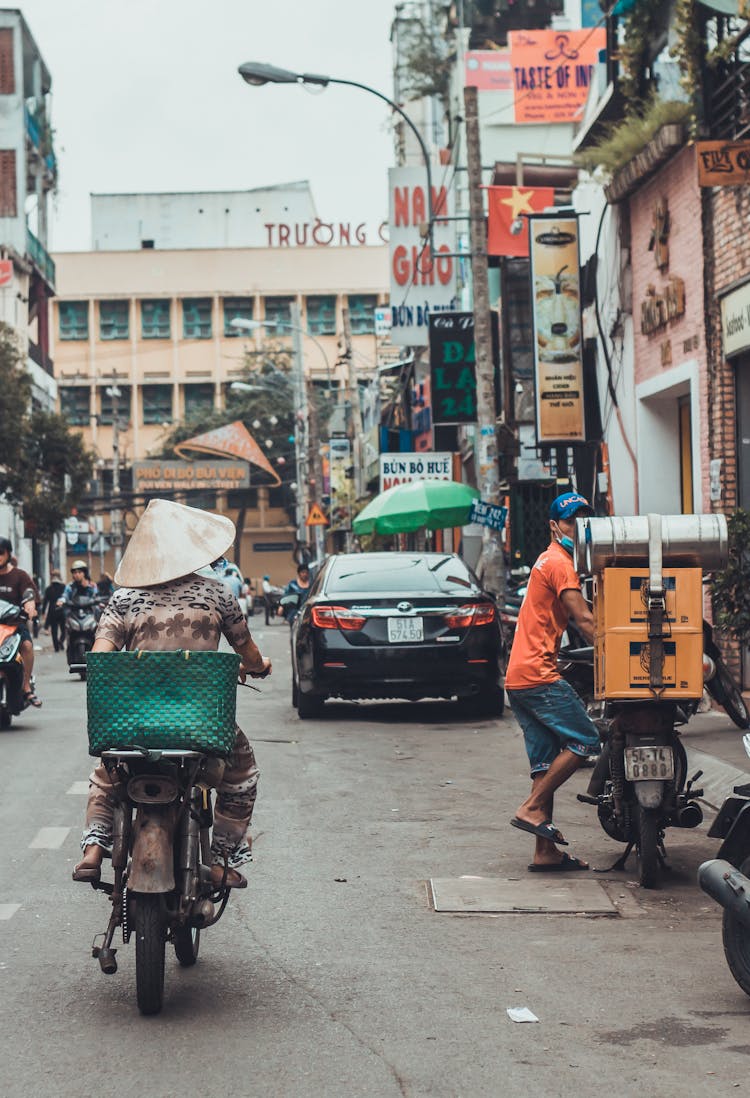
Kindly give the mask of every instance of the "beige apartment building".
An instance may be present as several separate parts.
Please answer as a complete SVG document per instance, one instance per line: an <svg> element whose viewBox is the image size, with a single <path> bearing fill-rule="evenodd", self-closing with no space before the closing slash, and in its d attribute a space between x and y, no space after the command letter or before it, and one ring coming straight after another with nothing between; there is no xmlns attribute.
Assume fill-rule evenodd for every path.
<svg viewBox="0 0 750 1098"><path fill-rule="evenodd" d="M72 425L80 427L97 458L99 500L90 500L91 510L105 511L112 482L113 448L113 403L106 389L118 388L119 460L125 486L129 464L158 454L171 425L202 409L225 407L228 386L244 372L244 349L259 349L263 338L291 343L291 333L282 331L296 302L302 330L302 353L306 375L315 382L347 386L345 365L339 363L343 308L349 308L354 358L359 376L375 375L378 355L374 310L387 301L388 269L387 246L236 248L72 252L56 254L58 292L51 324L51 350L61 410ZM295 531L282 504L282 489L250 488L242 555L243 568L256 576L268 573L279 582L291 575ZM192 494L184 501L237 513L232 493L201 499ZM235 319L269 321L269 328L243 333L230 324ZM138 516L138 501L131 501L124 514L126 536ZM109 549L101 561L112 568L113 554Z"/></svg>

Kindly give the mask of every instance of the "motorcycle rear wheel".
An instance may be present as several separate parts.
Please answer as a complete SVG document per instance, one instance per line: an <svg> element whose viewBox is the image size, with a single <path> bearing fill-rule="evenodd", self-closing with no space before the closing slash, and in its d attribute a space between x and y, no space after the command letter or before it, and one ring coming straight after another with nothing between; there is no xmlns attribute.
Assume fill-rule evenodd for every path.
<svg viewBox="0 0 750 1098"><path fill-rule="evenodd" d="M200 939L200 929L196 927L182 926L174 929L172 938L176 956L179 963L182 967L189 967L195 964L198 958Z"/></svg>
<svg viewBox="0 0 750 1098"><path fill-rule="evenodd" d="M137 893L135 898L136 979L137 1004L141 1014L152 1015L161 1012L163 1002L166 935L162 899L159 894Z"/></svg>
<svg viewBox="0 0 750 1098"><path fill-rule="evenodd" d="M639 874L639 882L641 887L651 889L656 887L659 875L659 860L658 856L659 838L659 823L660 811L656 809L647 809L639 804L638 809L638 826L637 855Z"/></svg>
<svg viewBox="0 0 750 1098"><path fill-rule="evenodd" d="M713 678L707 684L709 691L723 708L736 726L744 730L750 727L750 715L741 693L735 682L731 673L720 656L715 655L716 672Z"/></svg>
<svg viewBox="0 0 750 1098"><path fill-rule="evenodd" d="M723 913L722 930L722 938L725 956L728 966L733 977L741 989L750 997L750 931L740 923L738 919L729 911L725 909ZM746 875L750 872L750 858L746 858L740 867L741 872Z"/></svg>

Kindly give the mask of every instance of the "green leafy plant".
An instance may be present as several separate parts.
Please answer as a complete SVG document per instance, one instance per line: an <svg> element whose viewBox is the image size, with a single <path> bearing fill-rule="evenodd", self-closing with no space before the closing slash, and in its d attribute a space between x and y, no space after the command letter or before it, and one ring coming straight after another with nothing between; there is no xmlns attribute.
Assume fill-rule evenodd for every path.
<svg viewBox="0 0 750 1098"><path fill-rule="evenodd" d="M622 121L609 127L601 141L580 153L576 158L577 165L591 171L600 165L612 174L623 167L642 151L664 125L685 123L691 116L690 104L680 101L663 101L653 94L643 107L635 110Z"/></svg>
<svg viewBox="0 0 750 1098"><path fill-rule="evenodd" d="M31 380L25 368L24 358L15 332L7 325L0 323L0 441L0 495L23 511L24 518L39 539L48 541L61 527L64 519L81 500L93 469L93 455L86 449L81 432L71 431L64 417L56 413L31 409Z"/></svg>
<svg viewBox="0 0 750 1098"><path fill-rule="evenodd" d="M728 519L729 543L729 562L726 569L715 576L713 584L713 603L717 625L731 634L744 646L750 643L750 512L738 508Z"/></svg>

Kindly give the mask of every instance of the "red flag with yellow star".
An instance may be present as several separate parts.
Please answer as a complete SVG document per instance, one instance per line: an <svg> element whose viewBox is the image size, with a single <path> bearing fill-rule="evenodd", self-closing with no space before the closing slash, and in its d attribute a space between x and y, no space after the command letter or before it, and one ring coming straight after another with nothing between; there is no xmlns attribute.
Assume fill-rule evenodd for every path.
<svg viewBox="0 0 750 1098"><path fill-rule="evenodd" d="M539 188L510 187L505 186L489 186L488 191L488 254L510 257L529 257L528 221L524 214L539 213L554 205L554 189L549 187Z"/></svg>

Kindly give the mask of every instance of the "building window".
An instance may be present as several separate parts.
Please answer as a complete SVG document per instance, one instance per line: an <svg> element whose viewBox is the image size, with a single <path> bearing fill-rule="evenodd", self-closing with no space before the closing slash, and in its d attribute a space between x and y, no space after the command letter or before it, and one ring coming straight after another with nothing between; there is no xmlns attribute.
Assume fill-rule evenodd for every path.
<svg viewBox="0 0 750 1098"><path fill-rule="evenodd" d="M141 387L143 424L160 424L171 423L173 418L172 403L173 390L171 384L148 384Z"/></svg>
<svg viewBox="0 0 750 1098"><path fill-rule="evenodd" d="M242 330L232 327L232 321L236 319L252 320L253 312L253 299L249 297L223 298L223 308L224 336L229 338L241 336L245 334Z"/></svg>
<svg viewBox="0 0 750 1098"><path fill-rule="evenodd" d="M13 218L17 216L16 158L15 150L0 150L0 217L7 218Z"/></svg>
<svg viewBox="0 0 750 1098"><path fill-rule="evenodd" d="M112 340L125 340L129 338L129 302L120 300L114 301L103 301L99 302L100 337L101 341Z"/></svg>
<svg viewBox="0 0 750 1098"><path fill-rule="evenodd" d="M377 306L377 297L373 295L356 295L348 297L351 329L353 335L373 334L375 330L375 310Z"/></svg>
<svg viewBox="0 0 750 1098"><path fill-rule="evenodd" d="M120 394L117 398L117 418L121 429L130 421L131 399L131 386L118 383L117 388ZM114 388L114 386L100 386L99 392L100 408L99 421L100 425L112 425L114 417L114 397L106 392L108 388Z"/></svg>
<svg viewBox="0 0 750 1098"><path fill-rule="evenodd" d="M210 339L212 334L212 302L210 298L202 298L198 299L186 299L182 300L183 320L183 339Z"/></svg>
<svg viewBox="0 0 750 1098"><path fill-rule="evenodd" d="M88 301L60 301L59 306L59 335L61 340L85 341L89 338L88 315Z"/></svg>
<svg viewBox="0 0 750 1098"><path fill-rule="evenodd" d="M334 296L311 296L306 299L307 323L307 329L310 334L317 335L336 335L336 321L335 312L336 300Z"/></svg>
<svg viewBox="0 0 750 1098"><path fill-rule="evenodd" d="M264 300L264 319L275 325L282 327L291 324L291 308L294 301L293 297L266 297Z"/></svg>
<svg viewBox="0 0 750 1098"><path fill-rule="evenodd" d="M245 508L255 510L258 508L258 488L251 488L232 490L228 491L227 496L227 506L231 509L236 509Z"/></svg>
<svg viewBox="0 0 750 1098"><path fill-rule="evenodd" d="M75 386L77 387L60 387L60 400L61 414L70 426L89 426L90 418L90 391L88 387Z"/></svg>
<svg viewBox="0 0 750 1098"><path fill-rule="evenodd" d="M214 385L210 383L200 383L196 384L186 384L184 388L185 410L185 418L190 419L201 415L208 411L212 411L214 406Z"/></svg>
<svg viewBox="0 0 750 1098"><path fill-rule="evenodd" d="M160 300L144 300L140 302L141 314L141 334L143 339L169 339L171 334L170 313L170 301L166 299Z"/></svg>
<svg viewBox="0 0 750 1098"><path fill-rule="evenodd" d="M15 93L15 81L13 47L13 28L1 28L0 33L0 94L7 95Z"/></svg>

